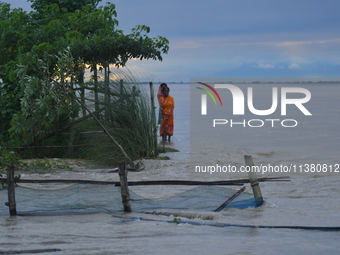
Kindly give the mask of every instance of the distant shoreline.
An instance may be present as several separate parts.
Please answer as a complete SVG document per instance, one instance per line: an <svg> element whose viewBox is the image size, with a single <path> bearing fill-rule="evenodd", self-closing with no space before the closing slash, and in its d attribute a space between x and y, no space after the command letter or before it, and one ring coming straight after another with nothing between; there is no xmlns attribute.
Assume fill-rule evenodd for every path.
<svg viewBox="0 0 340 255"><path fill-rule="evenodd" d="M194 81L178 82L172 81L174 82L166 82L165 80L165 83L170 84L179 84L177 85L194 84L198 82L198 81L202 82L206 82L218 84L226 83L241 84L265 84L263 83L272 84L320 84L324 83L331 84L340 83L340 78L331 78L328 80L323 80L320 78L298 78L294 79L290 78L263 78L259 79L253 78L231 78L228 82L228 78L193 78ZM148 84L151 82L139 82L141 83L136 83L139 84ZM157 82L153 82L153 84L158 84L161 82L155 83Z"/></svg>

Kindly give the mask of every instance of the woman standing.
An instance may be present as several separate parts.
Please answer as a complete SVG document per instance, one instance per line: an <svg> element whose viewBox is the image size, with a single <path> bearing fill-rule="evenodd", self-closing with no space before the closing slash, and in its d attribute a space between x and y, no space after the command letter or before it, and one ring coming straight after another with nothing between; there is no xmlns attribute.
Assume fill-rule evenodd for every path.
<svg viewBox="0 0 340 255"><path fill-rule="evenodd" d="M163 97L163 89L167 87L168 87L166 83L161 83L158 88L157 95L157 99L159 102L160 97ZM158 121L158 125L160 125L161 121L161 107L159 108Z"/></svg>
<svg viewBox="0 0 340 255"><path fill-rule="evenodd" d="M164 87L162 91L163 95L159 98L159 102L161 113L160 134L164 143L167 139L170 143L171 137L172 135L173 137L174 123L174 113L173 115L174 107L174 101L173 97L169 96L170 89L168 87Z"/></svg>
<svg viewBox="0 0 340 255"><path fill-rule="evenodd" d="M158 101L159 99L159 98L163 96L163 89L166 87L168 87L166 83L161 83L158 88L157 95Z"/></svg>

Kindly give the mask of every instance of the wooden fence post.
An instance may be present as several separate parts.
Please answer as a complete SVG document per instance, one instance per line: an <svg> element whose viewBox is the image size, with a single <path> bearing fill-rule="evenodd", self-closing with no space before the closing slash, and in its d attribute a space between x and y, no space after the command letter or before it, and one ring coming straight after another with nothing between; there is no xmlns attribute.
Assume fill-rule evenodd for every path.
<svg viewBox="0 0 340 255"><path fill-rule="evenodd" d="M246 155L244 157L245 161L248 171L248 175L251 187L252 187L253 192L256 204L259 205L260 205L263 203L263 199L259 184L258 180L257 179L256 173L252 171L252 166L254 166L254 162L253 161L252 156Z"/></svg>
<svg viewBox="0 0 340 255"><path fill-rule="evenodd" d="M156 109L154 102L154 95L153 86L153 82L151 82L149 83L150 87L150 95L151 99L152 115L152 130L154 137L154 156L158 155L157 146L157 120L155 112L155 107Z"/></svg>
<svg viewBox="0 0 340 255"><path fill-rule="evenodd" d="M127 169L125 161L124 163L119 163L118 166L118 171L120 179L121 195L122 199L123 207L124 212L131 212L130 200L130 196L128 187L127 174Z"/></svg>
<svg viewBox="0 0 340 255"><path fill-rule="evenodd" d="M123 79L120 79L119 83L120 87L120 95L123 95L124 93L123 88L124 90L124 83Z"/></svg>
<svg viewBox="0 0 340 255"><path fill-rule="evenodd" d="M15 194L15 189L14 170L14 165L7 165L7 174L8 192L8 200L9 212L11 216L13 216L17 215L16 207Z"/></svg>

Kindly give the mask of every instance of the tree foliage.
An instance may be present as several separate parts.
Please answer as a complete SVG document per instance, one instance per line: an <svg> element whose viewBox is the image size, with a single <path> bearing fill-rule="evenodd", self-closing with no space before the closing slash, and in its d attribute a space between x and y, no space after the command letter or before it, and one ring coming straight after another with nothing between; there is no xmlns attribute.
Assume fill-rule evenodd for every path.
<svg viewBox="0 0 340 255"><path fill-rule="evenodd" d="M30 7L38 12L44 12L45 10L45 6L55 4L62 8L66 9L70 13L83 8L84 6L89 5L93 8L97 8L96 7L101 0L28 0L33 3Z"/></svg>
<svg viewBox="0 0 340 255"><path fill-rule="evenodd" d="M72 65L67 74L69 85L69 89L76 93L76 89L85 87L84 76L86 69L93 72L95 82L85 85L92 87L96 94L100 86L109 92L109 81L110 66L124 66L130 58L144 59L163 60L163 55L169 51L169 42L165 37L159 36L152 38L148 36L150 29L147 25L138 25L127 34L117 28L118 24L115 5L111 3L98 7L99 0L31 0L34 11L28 13L19 8L11 9L9 4L0 2L0 138L0 144L23 145L44 133L49 132L79 116L79 110L68 96L50 82L55 79L63 79L67 77L54 77L59 68L58 63L61 53L69 52ZM102 70L105 72L103 84L97 81L97 72ZM110 92L106 98L110 100ZM98 110L99 103L95 102Z"/></svg>
<svg viewBox="0 0 340 255"><path fill-rule="evenodd" d="M77 116L79 107L73 104L70 96L59 86L55 84L55 81L62 81L73 73L68 62L68 70L60 65L60 60L65 59L64 55L66 54L69 60L71 57L69 51L65 50L57 55L44 54L42 59L33 53L27 55L27 65L19 65L17 72L20 79L20 84L23 89L23 95L21 99L21 111L15 114L12 120L12 134L20 136L25 141L31 141L37 138L42 133L51 132L61 126L69 122ZM57 61L52 69L51 66L53 61ZM26 71L31 69L31 73Z"/></svg>
<svg viewBox="0 0 340 255"><path fill-rule="evenodd" d="M3 80L0 84L0 140L7 140L9 136L10 123L13 116L16 112L20 111L20 99L22 96L22 91L19 85L19 80L15 72L17 63L18 56L25 50L27 41L27 35L25 31L28 27L29 19L29 15L21 9L17 9L11 10L9 4L0 2L0 56L1 54L0 63L0 81Z"/></svg>

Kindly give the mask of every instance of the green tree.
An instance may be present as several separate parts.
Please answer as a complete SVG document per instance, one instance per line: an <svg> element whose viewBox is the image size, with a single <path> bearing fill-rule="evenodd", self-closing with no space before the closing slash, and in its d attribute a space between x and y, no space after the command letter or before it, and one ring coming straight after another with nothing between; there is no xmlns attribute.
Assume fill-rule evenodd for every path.
<svg viewBox="0 0 340 255"><path fill-rule="evenodd" d="M45 5L46 1L31 1L37 5L36 11L28 14L19 9L10 10L9 5L5 4L0 5L1 21L1 34L0 49L3 54L4 58L0 60L0 70L7 70L0 73L0 78L2 79L0 101L4 110L0 111L2 140L8 140L8 129L12 138L22 143L35 139L43 133L50 132L59 125L65 124L79 115L76 107L72 107L72 99L61 93L57 88L51 87L50 81L56 78L53 75L58 67L58 54L69 48L73 61L73 66L68 75L70 79L70 90L76 89L74 83L84 88L84 77L85 69L93 70L94 84L88 87L98 92L99 88L106 91L107 100L110 100L109 79L110 65L124 66L128 60L132 58L162 60L162 55L167 53L169 48L167 39L160 36L152 38L148 36L150 28L143 25L133 28L130 34L125 34L117 28L115 4L108 3L104 6L96 7L99 1L91 1L86 5L87 1L76 1L79 5L76 9L64 8L63 4L69 4L74 1L63 1L50 5ZM96 73L101 70L105 72L104 87L100 88ZM11 100L15 98L15 105L11 105ZM17 74L18 66L20 66L19 77ZM96 99L96 109L99 103Z"/></svg>
<svg viewBox="0 0 340 255"><path fill-rule="evenodd" d="M29 26L30 16L20 8L11 10L10 4L0 2L0 56L1 54L0 63L0 140L8 140L9 136L9 132L11 125L11 120L14 114L20 111L20 99L22 96L22 92L19 85L19 80L16 73L17 66L17 58L19 54L26 51L29 47L26 32Z"/></svg>
<svg viewBox="0 0 340 255"><path fill-rule="evenodd" d="M46 53L41 57L33 51L26 56L27 65L20 65L18 71L18 75L20 79L20 84L23 89L23 96L21 99L21 110L12 118L12 134L18 136L24 141L28 142L35 141L46 133L51 132L75 118L78 114L78 109L71 104L71 97L63 91L61 87L54 84L52 80L56 80L64 82L65 78L75 73L71 70L68 70L68 74L60 71L56 61L60 57ZM51 69L52 64L56 64Z"/></svg>
<svg viewBox="0 0 340 255"><path fill-rule="evenodd" d="M66 8L68 12L72 13L82 8L87 5L91 5L92 8L96 8L96 7L101 0L28 0L33 3L30 7L38 12L44 12L45 10L45 6L50 5L56 4L61 8Z"/></svg>

